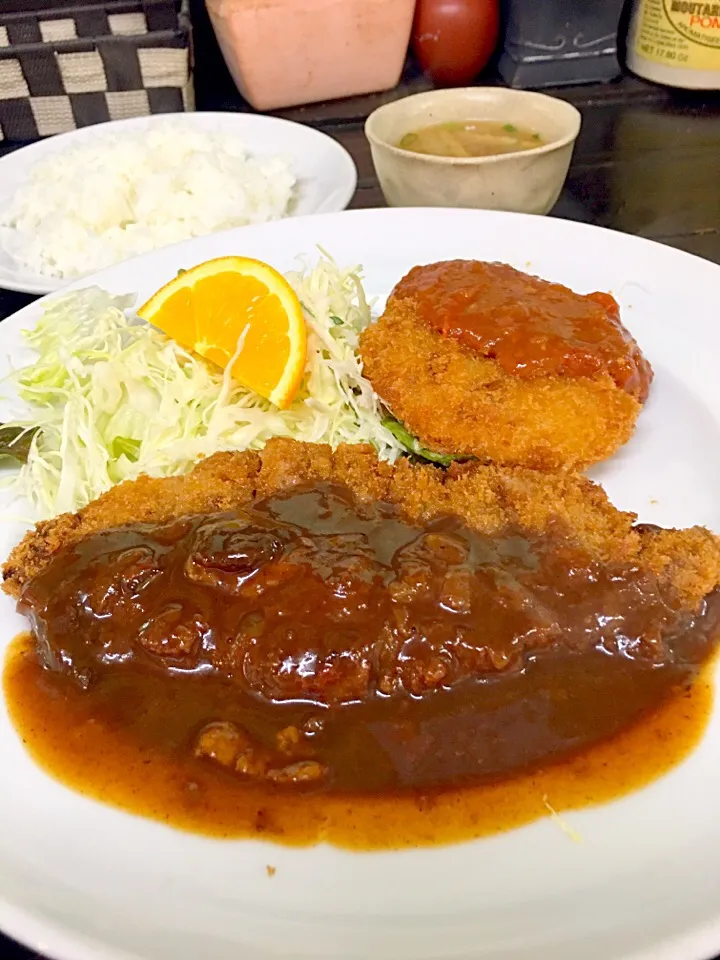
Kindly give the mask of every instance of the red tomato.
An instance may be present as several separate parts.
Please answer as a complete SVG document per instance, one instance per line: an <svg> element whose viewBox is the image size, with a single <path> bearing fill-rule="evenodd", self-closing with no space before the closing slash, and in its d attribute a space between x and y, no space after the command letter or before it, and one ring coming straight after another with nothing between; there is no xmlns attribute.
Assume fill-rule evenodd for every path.
<svg viewBox="0 0 720 960"><path fill-rule="evenodd" d="M439 85L460 86L474 79L488 61L496 46L499 28L499 0L418 0L413 28L412 48L424 71Z"/></svg>

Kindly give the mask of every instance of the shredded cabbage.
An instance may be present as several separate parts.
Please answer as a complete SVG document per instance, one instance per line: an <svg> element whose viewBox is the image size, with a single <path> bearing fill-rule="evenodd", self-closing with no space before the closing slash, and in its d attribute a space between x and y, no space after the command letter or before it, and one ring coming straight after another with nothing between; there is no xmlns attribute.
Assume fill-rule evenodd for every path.
<svg viewBox="0 0 720 960"><path fill-rule="evenodd" d="M166 476L186 472L197 459L219 451L261 448L270 437L283 436L311 442L373 444L381 458L394 459L404 446L382 422L385 412L363 373L356 349L359 333L370 322L370 310L362 286L360 268L341 269L324 253L316 265L287 275L303 304L308 326L308 352L304 383L289 409L280 411L267 401L233 381L221 371L132 315L133 296L115 297L96 287L66 294L50 302L35 328L25 334L28 344L38 352L37 361L13 374L20 396L30 407L26 418L13 421L9 426L35 429L27 459L15 481L17 490L30 499L40 517L78 510L117 482L143 474Z"/></svg>

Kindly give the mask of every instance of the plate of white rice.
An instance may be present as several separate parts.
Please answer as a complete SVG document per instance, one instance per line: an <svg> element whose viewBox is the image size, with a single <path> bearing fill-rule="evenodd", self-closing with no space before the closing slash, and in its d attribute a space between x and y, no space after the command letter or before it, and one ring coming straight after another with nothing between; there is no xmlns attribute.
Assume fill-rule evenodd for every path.
<svg viewBox="0 0 720 960"><path fill-rule="evenodd" d="M68 283L133 256L194 237L291 216L340 211L348 205L355 189L358 174L350 154L329 136L301 124L254 114L210 112L137 118L100 124L31 144L0 159L0 287L38 294L53 292Z"/></svg>

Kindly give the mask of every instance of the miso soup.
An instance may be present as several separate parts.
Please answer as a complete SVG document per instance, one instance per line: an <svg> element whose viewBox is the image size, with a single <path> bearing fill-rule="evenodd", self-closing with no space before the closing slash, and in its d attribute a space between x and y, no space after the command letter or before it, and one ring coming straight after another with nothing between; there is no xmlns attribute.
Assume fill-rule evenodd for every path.
<svg viewBox="0 0 720 960"><path fill-rule="evenodd" d="M402 149L414 152L445 157L469 158L496 155L527 150L543 145L544 141L538 133L511 123L487 120L474 121L473 120L433 124L405 134L397 144Z"/></svg>

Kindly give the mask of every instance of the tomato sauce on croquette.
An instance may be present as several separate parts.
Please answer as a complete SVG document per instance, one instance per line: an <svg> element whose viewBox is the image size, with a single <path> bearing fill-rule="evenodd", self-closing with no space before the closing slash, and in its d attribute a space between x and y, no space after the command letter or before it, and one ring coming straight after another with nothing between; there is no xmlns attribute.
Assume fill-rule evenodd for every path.
<svg viewBox="0 0 720 960"><path fill-rule="evenodd" d="M524 378L551 375L591 378L606 371L619 387L642 402L647 398L653 372L634 339L621 323L618 304L609 293L579 294L560 284L549 282L522 272L506 264L469 260L455 260L414 267L397 285L391 297L398 299L412 298L421 316L434 330L465 345L482 357L495 360L505 372Z"/></svg>

